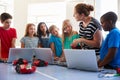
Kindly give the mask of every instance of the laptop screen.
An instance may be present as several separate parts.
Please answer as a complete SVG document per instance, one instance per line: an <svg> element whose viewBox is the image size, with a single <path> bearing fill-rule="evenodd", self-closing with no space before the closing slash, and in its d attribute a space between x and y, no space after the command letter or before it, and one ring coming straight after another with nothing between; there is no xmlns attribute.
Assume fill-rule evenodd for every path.
<svg viewBox="0 0 120 80"><path fill-rule="evenodd" d="M71 49L64 49L64 51L67 63L68 68L73 68L82 70L97 71L98 71L97 61L96 57L95 50L85 50Z"/></svg>
<svg viewBox="0 0 120 80"><path fill-rule="evenodd" d="M10 48L9 53L8 61L6 62L12 62L14 60L21 58L25 59L29 61L31 61L33 56L33 49L29 48Z"/></svg>

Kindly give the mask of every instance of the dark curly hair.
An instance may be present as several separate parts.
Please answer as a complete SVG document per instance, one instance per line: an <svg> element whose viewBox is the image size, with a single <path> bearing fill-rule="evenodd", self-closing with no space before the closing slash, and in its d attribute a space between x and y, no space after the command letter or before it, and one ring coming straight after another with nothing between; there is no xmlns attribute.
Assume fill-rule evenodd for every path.
<svg viewBox="0 0 120 80"><path fill-rule="evenodd" d="M101 16L101 20L102 19L105 21L110 21L111 20L113 24L115 24L118 18L115 12L109 11L111 12L108 12Z"/></svg>

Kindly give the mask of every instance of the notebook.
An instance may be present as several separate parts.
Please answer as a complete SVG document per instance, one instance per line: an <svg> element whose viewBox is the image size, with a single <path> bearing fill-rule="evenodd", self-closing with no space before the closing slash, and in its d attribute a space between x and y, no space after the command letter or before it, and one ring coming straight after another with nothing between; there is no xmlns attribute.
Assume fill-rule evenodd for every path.
<svg viewBox="0 0 120 80"><path fill-rule="evenodd" d="M20 58L21 58L25 59L29 61L31 61L33 56L33 49L27 48L10 48L9 53L8 62L7 60L8 64L10 62L14 62L12 61Z"/></svg>
<svg viewBox="0 0 120 80"><path fill-rule="evenodd" d="M99 71L97 64L96 53L95 55L95 50L85 50L71 49L64 49L65 57L66 57L67 67L69 68L73 68L82 70L93 71Z"/></svg>
<svg viewBox="0 0 120 80"><path fill-rule="evenodd" d="M50 64L53 64L53 60L54 60L52 52L50 48L35 48L34 50L34 54L38 60L39 59L46 61Z"/></svg>
<svg viewBox="0 0 120 80"><path fill-rule="evenodd" d="M21 58L28 60L30 63L32 61L33 57L34 54L38 60L39 59L46 61L51 64L53 60L53 57L52 52L50 48L10 48L9 53L8 61L6 62L12 62L14 60Z"/></svg>

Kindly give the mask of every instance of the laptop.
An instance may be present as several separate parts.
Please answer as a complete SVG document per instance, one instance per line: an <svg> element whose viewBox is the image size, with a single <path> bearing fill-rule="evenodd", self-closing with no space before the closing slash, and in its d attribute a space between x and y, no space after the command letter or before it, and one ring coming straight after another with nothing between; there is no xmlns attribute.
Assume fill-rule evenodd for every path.
<svg viewBox="0 0 120 80"><path fill-rule="evenodd" d="M10 63L14 61L12 60L15 60L21 58L25 59L29 61L31 61L33 56L33 49L29 48L10 48L9 53L8 61L6 62Z"/></svg>
<svg viewBox="0 0 120 80"><path fill-rule="evenodd" d="M82 70L93 71L99 71L97 64L96 53L95 55L95 50L85 50L71 49L64 49L65 57L66 57L67 67L70 68L78 69Z"/></svg>
<svg viewBox="0 0 120 80"><path fill-rule="evenodd" d="M51 48L35 48L34 50L34 54L38 60L39 59L46 61L50 64L53 64L53 60L54 60L53 54Z"/></svg>

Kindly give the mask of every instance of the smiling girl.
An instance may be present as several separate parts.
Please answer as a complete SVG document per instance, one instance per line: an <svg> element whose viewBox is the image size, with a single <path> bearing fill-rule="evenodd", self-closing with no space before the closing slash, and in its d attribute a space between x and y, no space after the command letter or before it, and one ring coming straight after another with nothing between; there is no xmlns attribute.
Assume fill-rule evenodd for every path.
<svg viewBox="0 0 120 80"><path fill-rule="evenodd" d="M36 34L35 27L36 26L32 23L28 23L30 24L27 24L26 28L25 32L26 30L25 35L20 41L21 43L21 48L35 48L39 47L39 39Z"/></svg>

